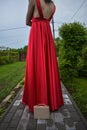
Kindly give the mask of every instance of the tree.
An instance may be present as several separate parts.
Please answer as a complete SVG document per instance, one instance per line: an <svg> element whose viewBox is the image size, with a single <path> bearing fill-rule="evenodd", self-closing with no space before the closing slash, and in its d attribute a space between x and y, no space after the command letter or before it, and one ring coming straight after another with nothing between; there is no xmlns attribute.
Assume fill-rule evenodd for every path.
<svg viewBox="0 0 87 130"><path fill-rule="evenodd" d="M59 35L62 40L62 42L60 46L59 55L59 65L61 74L61 78L65 81L69 83L72 83L74 78L77 74L77 69L78 57L81 56L83 46L86 44L86 31L85 27L78 22L77 23L75 22L73 23L67 24L63 24L59 29Z"/></svg>
<svg viewBox="0 0 87 130"><path fill-rule="evenodd" d="M59 54L59 50L60 40L58 36L55 40L55 41L56 52L57 58Z"/></svg>

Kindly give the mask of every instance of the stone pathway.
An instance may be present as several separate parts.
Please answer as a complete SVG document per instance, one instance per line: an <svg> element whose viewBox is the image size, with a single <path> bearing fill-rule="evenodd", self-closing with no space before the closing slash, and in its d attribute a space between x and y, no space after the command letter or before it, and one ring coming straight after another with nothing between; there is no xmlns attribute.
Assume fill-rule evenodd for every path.
<svg viewBox="0 0 87 130"><path fill-rule="evenodd" d="M39 120L41 119L36 120L31 112L30 113L27 106L25 107L21 102L21 98L23 93L23 89L21 89L21 90L17 96L9 107L8 109L1 120L0 121L0 130L87 130L87 123L83 116L80 112L74 101L72 99L70 95L67 91L63 84L62 83L62 87L64 102L64 106L63 106L57 111L51 113L50 115L50 119L44 120Z"/></svg>

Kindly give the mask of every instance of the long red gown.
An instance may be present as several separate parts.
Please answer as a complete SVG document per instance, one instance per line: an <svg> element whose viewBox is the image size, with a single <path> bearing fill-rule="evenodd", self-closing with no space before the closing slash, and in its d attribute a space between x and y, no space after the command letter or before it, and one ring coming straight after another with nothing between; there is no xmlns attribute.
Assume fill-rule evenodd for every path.
<svg viewBox="0 0 87 130"><path fill-rule="evenodd" d="M50 22L52 18L55 11L55 7L54 5L54 10L52 14L49 19L45 19L43 16L42 10L41 8L40 1L38 0L36 0L38 10L40 17L36 18L33 17L32 20L32 25L28 42L28 46L26 60L26 67L25 76L24 89L23 94L22 101L24 104L29 106L29 109L32 113L34 105L43 104L49 105L50 109L50 111L53 111L57 109L64 104L62 94L60 80L58 66L58 64L56 56L56 51L52 34L50 24Z"/></svg>

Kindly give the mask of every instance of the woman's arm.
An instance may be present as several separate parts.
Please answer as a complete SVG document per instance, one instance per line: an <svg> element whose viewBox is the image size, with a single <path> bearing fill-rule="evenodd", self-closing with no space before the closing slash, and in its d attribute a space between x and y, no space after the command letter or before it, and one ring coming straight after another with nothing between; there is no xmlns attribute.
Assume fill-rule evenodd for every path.
<svg viewBox="0 0 87 130"><path fill-rule="evenodd" d="M31 20L33 15L35 2L33 1L35 0L29 0L28 9L26 17L26 25L31 26L32 24Z"/></svg>

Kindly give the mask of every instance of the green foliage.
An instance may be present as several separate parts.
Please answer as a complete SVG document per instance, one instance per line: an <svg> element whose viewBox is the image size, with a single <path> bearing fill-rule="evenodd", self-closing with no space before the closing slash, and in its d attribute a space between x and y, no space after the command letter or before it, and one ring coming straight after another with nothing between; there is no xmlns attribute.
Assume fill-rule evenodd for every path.
<svg viewBox="0 0 87 130"><path fill-rule="evenodd" d="M59 50L59 65L60 69L61 77L63 81L70 85L71 84L72 86L74 78L76 75L77 77L77 72L78 74L77 69L78 59L82 54L82 49L86 44L87 42L86 32L86 28L84 28L84 26L79 23L78 23L74 22L76 23L65 24L61 26L63 27L59 28L59 34L62 42L61 43L59 47L60 47ZM87 55L85 54L83 54L83 55Z"/></svg>
<svg viewBox="0 0 87 130"><path fill-rule="evenodd" d="M4 50L0 51L0 65L4 65L10 63L12 63L18 61L18 52L17 51L9 50Z"/></svg>
<svg viewBox="0 0 87 130"><path fill-rule="evenodd" d="M25 45L23 48L19 48L18 51L19 52L21 52L24 53L22 52L26 53L27 51L27 47L29 46Z"/></svg>
<svg viewBox="0 0 87 130"><path fill-rule="evenodd" d="M87 120L87 79L85 78L79 77L81 78L75 78L74 82L75 80L74 87L74 92L72 92L72 96L77 104L81 111L84 115L86 118Z"/></svg>
<svg viewBox="0 0 87 130"><path fill-rule="evenodd" d="M14 62L19 61L19 53L27 55L26 54L27 50L27 46L22 47L24 48L16 49L11 49L7 50L9 49L5 50L0 50L0 65L4 65L9 63L13 63Z"/></svg>
<svg viewBox="0 0 87 130"><path fill-rule="evenodd" d="M63 26L59 29L59 33L63 40L64 44L64 48L68 48L69 46L77 51L77 55L79 53L81 53L82 46L85 45L86 41L86 36L85 38L86 30L84 27L85 26L83 26L79 23L75 23L77 22L68 24L61 25Z"/></svg>
<svg viewBox="0 0 87 130"><path fill-rule="evenodd" d="M80 76L86 76L87 78L87 46L85 47L83 47L82 51L82 55L79 57L77 67L79 75Z"/></svg>
<svg viewBox="0 0 87 130"><path fill-rule="evenodd" d="M60 40L61 39L57 38L56 37L55 42L56 54L58 58L59 52Z"/></svg>
<svg viewBox="0 0 87 130"><path fill-rule="evenodd" d="M9 57L7 56L3 56L1 57L0 58L0 65L4 65L9 63Z"/></svg>

